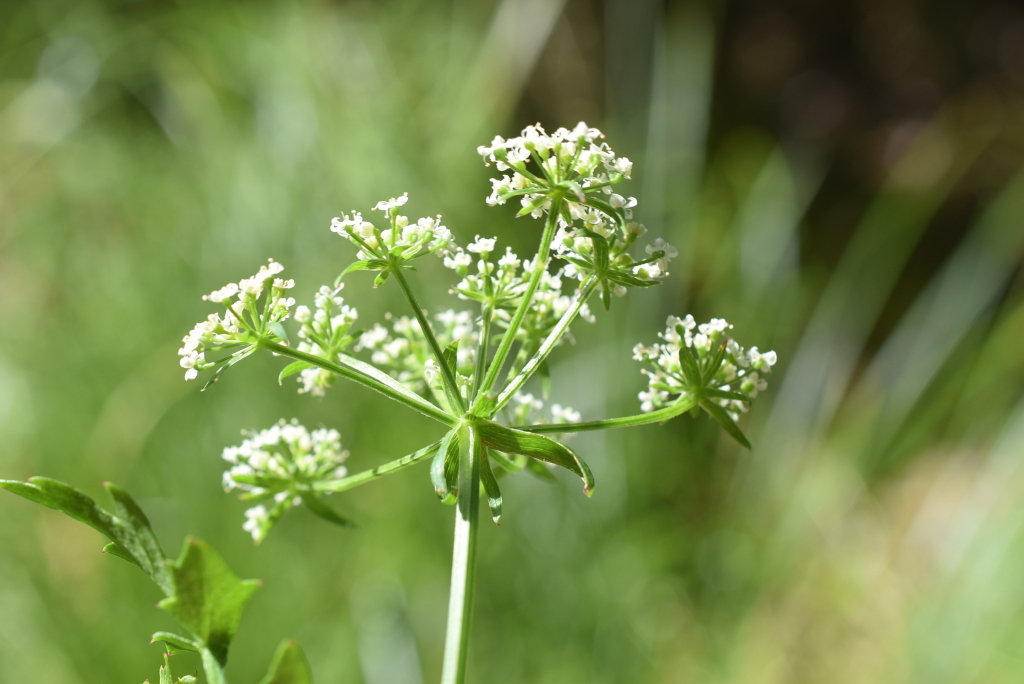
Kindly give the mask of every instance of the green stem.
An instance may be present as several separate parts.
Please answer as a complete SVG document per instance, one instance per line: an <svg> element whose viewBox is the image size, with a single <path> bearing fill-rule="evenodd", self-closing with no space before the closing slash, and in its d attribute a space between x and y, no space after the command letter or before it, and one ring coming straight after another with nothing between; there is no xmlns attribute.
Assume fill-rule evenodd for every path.
<svg viewBox="0 0 1024 684"><path fill-rule="evenodd" d="M559 321L545 339L536 353L517 376L511 381L498 397L494 410L496 412L506 405L513 396L526 382L539 367L556 345L580 311L599 283L598 277L590 276L578 288L572 305L563 315Z"/></svg>
<svg viewBox="0 0 1024 684"><path fill-rule="evenodd" d="M465 679L473 601L476 545L479 511L480 470L483 451L478 430L474 424L467 424L460 428L459 440L460 447L459 485L454 538L450 599L441 684L463 684Z"/></svg>
<svg viewBox="0 0 1024 684"><path fill-rule="evenodd" d="M458 420L430 402L413 393L390 377L371 366L355 359L349 359L346 366L339 365L321 357L294 349L268 340L261 340L258 345L280 355L302 361L357 382L446 425L453 427L457 424Z"/></svg>
<svg viewBox="0 0 1024 684"><path fill-rule="evenodd" d="M482 319L481 332L478 346L470 399L474 399L478 391L485 372L487 352L490 342L491 329L493 316L493 307L487 304L482 307Z"/></svg>
<svg viewBox="0 0 1024 684"><path fill-rule="evenodd" d="M562 203L561 196L552 197L547 219L539 248L534 260L532 277L515 314L489 367L477 397L474 407L478 406L493 386L502 368L522 322L530 308L534 294L547 267L552 243Z"/></svg>
<svg viewBox="0 0 1024 684"><path fill-rule="evenodd" d="M430 324L418 303L402 271L401 266L392 266L392 272L408 300L418 321L422 331L434 355L442 376L443 381L447 387L449 396L453 398L458 406L451 407L461 414L465 412L465 406L453 372L449 366L435 337Z"/></svg>
<svg viewBox="0 0 1024 684"><path fill-rule="evenodd" d="M312 484L312 490L320 492L338 492L347 490L405 468L435 455L440 445L440 441L438 441L413 453L371 469L342 478L333 480L318 481Z"/></svg>
<svg viewBox="0 0 1024 684"><path fill-rule="evenodd" d="M577 423L549 424L519 427L515 429L538 434L547 433L566 433L629 427L663 422L689 411L698 404L699 398L692 394L687 394L676 401L673 405L648 413L625 417Z"/></svg>

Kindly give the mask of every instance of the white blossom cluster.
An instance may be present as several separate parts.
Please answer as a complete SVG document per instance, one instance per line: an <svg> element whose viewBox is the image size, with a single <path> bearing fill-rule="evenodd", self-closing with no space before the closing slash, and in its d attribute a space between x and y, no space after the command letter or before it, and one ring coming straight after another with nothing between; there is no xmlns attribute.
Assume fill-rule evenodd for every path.
<svg viewBox="0 0 1024 684"><path fill-rule="evenodd" d="M498 326L506 328L522 299L532 268L532 261L522 261L509 247L496 262L492 259L496 249L496 239L485 239L478 237L464 250L458 247L445 256L444 264L463 278L452 290L459 298L488 304L493 308ZM551 330L560 318L572 305L572 297L562 293L562 270L553 274L545 271L534 294L533 304L517 336L525 338L542 338ZM596 320L589 307L585 303L580 311L580 317L592 324ZM480 255L475 260L471 254Z"/></svg>
<svg viewBox="0 0 1024 684"><path fill-rule="evenodd" d="M204 296L202 300L223 304L228 310L221 316L215 313L199 323L183 338L183 345L178 351L181 367L186 369L185 380L195 379L200 371L223 365L224 359L215 362L205 359L205 352L245 345L252 345L269 330L270 326L288 318L295 300L285 296L286 291L294 287L294 281L274 277L283 270L283 266L270 258L255 275L227 285ZM270 282L269 291L261 308L258 302Z"/></svg>
<svg viewBox="0 0 1024 684"><path fill-rule="evenodd" d="M332 219L331 230L348 239L359 248L357 256L360 260L380 260L392 257L403 262L447 248L452 240L451 232L441 222L441 217L423 217L412 223L408 217L398 214L399 210L408 200L408 192L399 197L379 202L373 209L383 212L390 223L390 227L383 230L378 229L373 223L364 220L361 213L355 212Z"/></svg>
<svg viewBox="0 0 1024 684"><path fill-rule="evenodd" d="M500 136L495 137L490 146L479 146L478 152L488 164L494 163L499 171L512 171L511 175L491 179L493 193L486 199L489 205L503 204L512 197L519 197L525 211L539 219L551 206L547 193L558 183L568 183L579 197L579 202L569 202L569 211L587 211L585 200L588 191L601 190L603 194L612 195L610 186L631 175L632 164L626 157L617 157L608 145L600 141L605 137L600 131L581 122L572 131L561 127L549 136L540 124L525 127L520 136L506 140ZM542 176L530 172L526 165L532 159ZM631 201L622 198L623 206Z"/></svg>
<svg viewBox="0 0 1024 684"><path fill-rule="evenodd" d="M431 349L416 319L403 316L393 321L391 330L379 324L363 333L359 338L356 350L370 350L373 364L386 370L395 378L411 390L422 394L429 388L436 390L441 389L440 370L432 357ZM478 333L474 324L474 314L470 311L455 311L450 309L437 313L434 318L438 325L432 326L438 343L443 349L458 339L456 379L465 394L473 373Z"/></svg>
<svg viewBox="0 0 1024 684"><path fill-rule="evenodd" d="M725 334L732 326L724 319L713 319L709 322L697 325L692 316L688 315L683 319L673 316L668 317L666 330L659 334L663 341L649 346L638 344L633 348L633 359L650 364L642 372L648 376L649 387L638 394L643 412L649 412L671 403L673 395L680 395L692 389L682 369L679 354L683 347L691 348L696 355L702 371L714 360L721 345L725 342L725 352L720 365L705 387L728 392L737 392L753 399L768 387L765 377L778 360L775 351L761 352L755 347L745 349ZM735 420L747 409L747 403L738 399L714 398Z"/></svg>
<svg viewBox="0 0 1024 684"><path fill-rule="evenodd" d="M240 490L244 499L266 501L247 510L244 528L258 544L285 511L303 502L298 492L307 489L313 482L344 477L347 472L343 464L349 453L342 449L339 432L332 429L308 430L295 419L289 422L282 420L270 428L250 435L240 445L225 448L221 457L232 466L223 475L223 485L226 491Z"/></svg>
<svg viewBox="0 0 1024 684"><path fill-rule="evenodd" d="M338 295L345 285L340 282L336 287L322 286L314 298L315 310L302 305L296 307L294 319L302 325L299 331L299 350L334 361L336 355L352 342L353 338L347 334L351 326L358 317L357 309L344 303L344 298ZM324 396L326 388L332 385L336 376L329 371L315 367L302 369L299 373L300 393L309 393L315 396Z"/></svg>
<svg viewBox="0 0 1024 684"><path fill-rule="evenodd" d="M580 422L581 414L570 407L555 403L550 405L548 415L542 413L546 402L530 393L516 392L513 396L507 410L511 419L510 424L517 426L541 424L558 424Z"/></svg>

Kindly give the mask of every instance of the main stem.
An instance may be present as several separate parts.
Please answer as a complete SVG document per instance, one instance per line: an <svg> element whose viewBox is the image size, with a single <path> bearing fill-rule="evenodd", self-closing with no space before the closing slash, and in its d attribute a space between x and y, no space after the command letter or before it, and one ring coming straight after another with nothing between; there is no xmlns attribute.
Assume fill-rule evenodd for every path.
<svg viewBox="0 0 1024 684"><path fill-rule="evenodd" d="M482 452L478 430L473 424L461 426L459 436L460 452L459 485L454 538L450 599L441 684L463 684L465 679L473 601L475 568L476 541L479 515L480 463Z"/></svg>
<svg viewBox="0 0 1024 684"><path fill-rule="evenodd" d="M502 368L522 322L530 308L533 296L547 267L552 243L561 209L562 201L560 197L552 198L540 245L533 264L533 274L519 306L503 337L498 349L489 367L476 399L475 406L481 402L492 388Z"/></svg>

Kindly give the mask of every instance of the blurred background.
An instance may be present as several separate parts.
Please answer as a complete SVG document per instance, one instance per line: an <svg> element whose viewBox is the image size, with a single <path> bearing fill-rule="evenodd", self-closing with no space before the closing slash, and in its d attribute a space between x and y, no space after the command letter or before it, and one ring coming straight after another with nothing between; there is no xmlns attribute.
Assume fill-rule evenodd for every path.
<svg viewBox="0 0 1024 684"><path fill-rule="evenodd" d="M258 682L282 637L299 639L320 683L436 682L443 645L453 510L437 503L424 465L332 499L361 529L338 530L302 511L289 515L258 549L241 529L244 506L220 489L220 449L284 417L340 429L355 471L395 458L439 436L435 425L343 381L319 401L275 382L280 360L254 356L205 393L183 380L175 352L184 333L210 310L199 295L250 274L269 256L284 263L302 302L349 263L352 251L327 229L333 216L409 191L411 216L442 214L459 239L494 235L524 254L540 227L482 202L490 187L475 146L539 120L551 130L584 120L605 130L615 151L632 159L639 220L682 252L666 285L621 299L553 356L554 401L572 404L588 419L636 412L643 379L629 349L654 339L669 314L728 317L740 343L778 351L781 364L742 425L756 448L744 452L707 418L574 438L599 483L590 501L570 477L553 486L525 475L506 480L504 524L482 530L471 680L542 683L1018 682L1024 675L1024 140L1024 8L1012 2L535 0L227 1L23 0L0 4L0 473L14 480L42 474L74 484L106 503L99 483L112 479L137 496L171 556L189 532L212 542L240 575L266 581L247 609L228 667L232 683ZM175 624L154 607L159 591L134 567L100 553L101 535L54 512L4 493L0 508L0 681L63 684L155 681L160 652L147 635ZM371 291L355 273L345 293L366 326L404 308L394 287ZM450 272L428 262L415 274L430 309L449 308ZM199 668L187 655L176 658L179 675Z"/></svg>

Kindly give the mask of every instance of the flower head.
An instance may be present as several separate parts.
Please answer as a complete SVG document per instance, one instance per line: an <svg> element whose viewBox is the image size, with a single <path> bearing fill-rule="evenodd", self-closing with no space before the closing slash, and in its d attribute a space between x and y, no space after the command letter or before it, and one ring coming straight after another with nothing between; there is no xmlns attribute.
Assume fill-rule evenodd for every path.
<svg viewBox="0 0 1024 684"><path fill-rule="evenodd" d="M261 504L246 510L246 522L243 526L259 544L283 513L302 502L304 496L314 496L312 485L316 482L344 477L347 472L343 464L349 453L341 448L340 433L332 429L320 429L309 431L295 419L288 422L282 420L270 428L249 435L240 445L225 448L221 457L231 465L224 474L223 483L226 491L240 490L244 499L252 500L273 501L271 507Z"/></svg>

